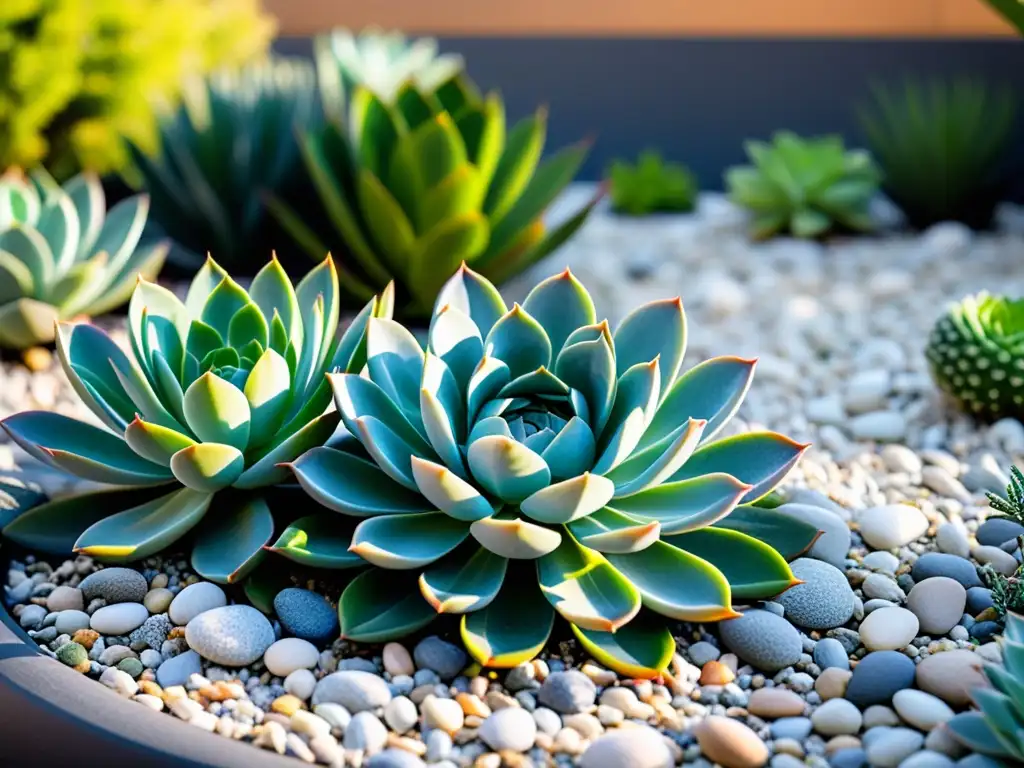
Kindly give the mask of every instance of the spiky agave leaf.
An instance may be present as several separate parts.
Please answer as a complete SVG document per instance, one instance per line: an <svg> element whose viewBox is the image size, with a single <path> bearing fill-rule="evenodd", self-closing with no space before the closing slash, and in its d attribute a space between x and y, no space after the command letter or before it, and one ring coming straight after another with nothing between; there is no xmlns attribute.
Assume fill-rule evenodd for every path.
<svg viewBox="0 0 1024 768"><path fill-rule="evenodd" d="M283 197L272 198L271 209L286 229L314 256L327 248L350 255L340 276L343 290L364 301L392 278L397 282L400 315L427 319L441 287L464 260L495 283L509 278L559 247L584 221L597 199L547 232L542 214L577 173L588 151L585 143L570 147L541 162L548 119L544 108L507 129L503 102L497 94L482 96L462 70L461 61L434 57L432 44L417 42L404 49L398 42L375 38L355 40L343 32L316 42L319 79L329 90L324 99L333 121L322 130L306 131L300 139L305 163L331 226L323 228Z"/></svg>
<svg viewBox="0 0 1024 768"><path fill-rule="evenodd" d="M1013 299L981 292L952 305L937 322L929 337L926 354L933 377L939 387L970 413L981 418L994 420L1004 417L1024 417L1024 299Z"/></svg>
<svg viewBox="0 0 1024 768"><path fill-rule="evenodd" d="M72 549L111 561L136 560L164 549L187 533L194 532L193 567L206 578L222 582L237 582L256 568L275 532L269 489L291 478L287 464L330 437L340 420L337 412L327 412L331 397L325 371L361 369L365 357L365 330L370 317L386 318L391 306L389 294L372 300L338 338L338 285L333 263L329 257L294 287L275 257L258 273L247 292L210 258L197 273L184 302L160 286L140 279L131 297L128 316L130 351L126 354L104 333L91 325L60 325L57 338L58 355L71 384L104 426L99 428L52 412L24 412L0 422L12 439L45 463L98 482L136 487L128 492L84 495L52 502L15 519L4 529L5 536L29 546L62 553ZM298 551L297 536L291 537L291 551Z"/></svg>
<svg viewBox="0 0 1024 768"><path fill-rule="evenodd" d="M55 322L83 316L99 315L127 302L138 276L153 280L163 264L167 248L161 243L138 247L149 208L149 198L143 195L126 199L107 212L102 187L96 175L84 174L75 177L61 187L41 169L34 170L30 178L13 168L0 177L0 346L22 348L53 341Z"/></svg>
<svg viewBox="0 0 1024 768"><path fill-rule="evenodd" d="M873 226L867 208L878 188L880 174L870 156L864 151L845 149L842 139L837 136L803 139L789 132L781 131L773 136L770 143L751 141L745 147L752 164L728 169L725 178L731 198L753 214L752 233L755 238L766 238L783 232L801 238L818 238L838 230L869 230Z"/></svg>
<svg viewBox="0 0 1024 768"><path fill-rule="evenodd" d="M754 368L754 361L727 357L712 359L680 375L686 336L685 316L679 299L649 303L627 316L614 332L597 318L591 297L568 270L539 284L521 305L508 307L492 283L464 265L441 289L424 349L409 330L393 320L369 319L364 371L330 376L340 419L363 451L316 447L291 465L301 486L323 505L357 523L344 524L331 512L297 522L273 548L293 559L341 569L367 562L378 567L356 578L341 597L342 634L355 640L383 640L422 628L437 613L462 614L462 637L480 664L508 667L533 656L546 644L556 613L570 622L584 647L597 658L632 676L655 677L665 669L675 647L665 619L711 621L733 617L732 598L770 598L795 583L786 560L762 536L799 555L819 532L773 511L749 506L779 483L806 447L774 433L756 433L715 441L713 436L738 409ZM730 513L742 503L742 516L729 528Z"/></svg>

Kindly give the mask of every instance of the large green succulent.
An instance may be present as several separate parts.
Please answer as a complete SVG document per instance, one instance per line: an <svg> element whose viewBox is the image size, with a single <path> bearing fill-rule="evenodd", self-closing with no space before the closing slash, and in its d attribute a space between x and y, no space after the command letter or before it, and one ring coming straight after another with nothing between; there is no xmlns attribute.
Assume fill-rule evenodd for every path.
<svg viewBox="0 0 1024 768"><path fill-rule="evenodd" d="M29 178L15 168L0 176L0 346L23 348L53 341L55 322L85 316L98 316L127 302L139 276L152 280L160 270L166 254L166 245L159 243L137 248L146 221L149 204L147 196L137 196L120 202L107 214L101 182L92 174L81 174L60 187L45 171L35 170Z"/></svg>
<svg viewBox="0 0 1024 768"><path fill-rule="evenodd" d="M781 131L774 135L770 144L756 141L746 142L745 149L753 165L727 169L726 180L731 199L753 212L752 234L761 239L785 232L801 238L817 238L838 230L869 230L873 225L867 209L877 191L880 175L869 154L863 151L846 151L841 137L835 136L803 139L789 132Z"/></svg>
<svg viewBox="0 0 1024 768"><path fill-rule="evenodd" d="M1012 89L991 87L982 82L963 79L923 83L909 80L900 87L875 87L873 104L861 110L860 118L870 147L882 167L886 194L902 209L911 225L920 229L944 220L956 220L976 228L989 227L997 204L1003 199L1007 185L1006 160L1015 121L1016 95Z"/></svg>
<svg viewBox="0 0 1024 768"><path fill-rule="evenodd" d="M312 131L322 120L317 101L315 73L311 63L279 57L239 70L221 71L203 81L194 81L185 93L181 108L161 120L159 153L149 156L142 148L132 145L133 165L152 201L151 219L157 230L173 239L172 262L191 270L200 267L207 252L216 253L220 262L234 274L254 274L266 262L257 256L276 248L280 252L289 242L264 209L263 196L269 191L302 208L303 187L309 189L294 131L297 125ZM315 192L310 190L310 200L315 204Z"/></svg>
<svg viewBox="0 0 1024 768"><path fill-rule="evenodd" d="M397 308L404 316L428 318L439 289L464 260L496 283L514 275L560 246L583 223L593 203L548 232L541 215L573 177L586 155L586 145L572 146L540 164L546 130L546 112L542 109L506 131L504 105L496 93L483 98L462 71L450 73L441 83L421 83L418 78L405 79L397 90L376 91L373 82L357 82L346 96L347 125L335 121L320 132L308 132L301 140L307 168L332 226L320 230L308 216L278 197L272 201L272 212L310 254L345 251L350 257L339 271L342 288L363 302L394 278L397 290ZM333 67L347 72L345 63L321 54L318 69L321 78L329 77Z"/></svg>
<svg viewBox="0 0 1024 768"><path fill-rule="evenodd" d="M960 403L964 409L981 418L1024 417L1024 298L1015 300L982 292L952 305L937 322L929 337L926 354L933 377L940 388Z"/></svg>
<svg viewBox="0 0 1024 768"><path fill-rule="evenodd" d="M59 357L72 386L104 427L45 411L21 412L0 422L11 438L39 460L89 480L133 488L85 494L39 506L5 526L4 535L31 548L63 553L72 549L112 561L136 560L162 550L196 527L192 565L205 579L233 582L251 572L274 534L274 519L265 493L291 476L285 464L329 438L340 421L337 412L326 412L331 396L325 370L360 370L364 356L363 336L368 316L390 315L389 293L371 301L338 340L338 286L330 258L308 273L295 289L276 259L265 265L246 292L210 259L196 275L184 302L157 284L140 281L129 306L130 354L126 354L103 332L89 325L61 326L57 340ZM202 520L217 498L214 512Z"/></svg>
<svg viewBox="0 0 1024 768"><path fill-rule="evenodd" d="M410 332L393 320L370 318L367 328L367 363L364 373L331 375L337 409L349 434L348 445L315 448L292 464L300 484L320 503L336 512L299 519L272 548L302 563L330 568L378 566L353 578L339 600L342 636L359 641L382 641L420 629L441 613L462 614L462 636L473 657L487 666L512 666L535 655L549 639L556 612L568 620L584 648L601 661L635 677L654 677L669 664L675 644L664 619L711 621L735 616L731 601L772 597L795 583L783 554L793 557L814 542L817 530L771 510L743 506L769 492L796 462L805 447L772 432L712 440L739 406L752 378L754 361L731 357L714 358L679 376L687 330L680 300L655 301L630 314L613 334L596 316L591 297L568 271L540 283L522 304L509 309L492 283L463 266L440 292L425 351Z"/></svg>
<svg viewBox="0 0 1024 768"><path fill-rule="evenodd" d="M1005 630L1001 643L1004 666L992 664L984 665L984 672L992 687L977 688L971 694L979 710L956 714L946 725L956 739L973 751L1004 760L1014 765L1024 764L1024 618L1015 614L1007 614Z"/></svg>

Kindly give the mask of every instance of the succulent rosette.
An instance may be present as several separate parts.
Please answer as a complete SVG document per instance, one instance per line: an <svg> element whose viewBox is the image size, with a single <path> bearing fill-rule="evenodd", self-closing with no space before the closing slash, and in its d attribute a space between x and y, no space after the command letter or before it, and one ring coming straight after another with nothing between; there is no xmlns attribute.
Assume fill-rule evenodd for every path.
<svg viewBox="0 0 1024 768"><path fill-rule="evenodd" d="M769 509L747 506L773 489L806 448L779 434L764 432L713 440L738 407L751 381L755 361L726 356L709 360L679 376L686 342L686 321L679 299L652 302L631 313L614 332L597 319L591 297L568 271L539 283L521 305L509 309L493 285L464 265L440 291L424 350L410 331L388 318L368 319L365 370L329 376L348 437L336 447L317 447L293 462L295 476L310 495L334 512L301 518L271 548L301 563L331 568L377 566L354 577L339 599L342 636L358 641L383 641L421 629L440 613L461 614L461 634L473 657L486 666L513 666L536 655L548 640L557 613L566 618L585 649L602 662L633 676L654 677L667 667L675 646L666 620L712 621L734 617L733 600L772 597L796 583L786 560L809 547L819 532Z"/></svg>
<svg viewBox="0 0 1024 768"><path fill-rule="evenodd" d="M205 578L221 582L239 581L257 565L276 530L266 491L283 482L293 482L285 463L329 439L339 423L338 413L328 410L331 397L326 370L360 370L364 357L363 335L369 315L390 315L390 290L371 301L338 339L338 281L329 257L294 287L275 258L260 271L246 291L210 259L196 275L183 302L167 289L140 279L129 304L128 327L131 351L127 354L102 331L90 325L59 325L56 347L68 380L102 426L43 411L20 412L1 423L13 440L41 461L90 481L130 487L123 490L103 490L52 501L17 517L4 528L4 536L33 549L64 554L72 550L115 562L140 559L160 551L195 529L192 565Z"/></svg>

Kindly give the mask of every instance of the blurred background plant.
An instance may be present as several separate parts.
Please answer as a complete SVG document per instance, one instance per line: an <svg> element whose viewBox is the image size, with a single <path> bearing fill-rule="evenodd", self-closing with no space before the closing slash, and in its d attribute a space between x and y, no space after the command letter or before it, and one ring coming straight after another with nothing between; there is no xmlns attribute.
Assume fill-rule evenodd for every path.
<svg viewBox="0 0 1024 768"><path fill-rule="evenodd" d="M1006 18L1009 23L1016 28L1021 35L1024 36L1024 3L1019 0L983 0L991 7Z"/></svg>
<svg viewBox="0 0 1024 768"><path fill-rule="evenodd" d="M682 164L666 163L657 151L649 150L640 154L635 165L622 160L615 160L608 170L609 193L612 209L618 213L637 216L658 212L688 212L694 209L698 188L696 176Z"/></svg>
<svg viewBox="0 0 1024 768"><path fill-rule="evenodd" d="M773 135L771 143L747 141L744 148L753 165L731 168L726 171L725 181L732 200L753 212L752 235L759 239L785 233L801 238L817 238L839 231L868 231L873 226L867 209L878 188L880 174L869 154L862 150L846 150L841 136L831 136L803 139L788 131L779 131Z"/></svg>
<svg viewBox="0 0 1024 768"><path fill-rule="evenodd" d="M264 208L263 195L273 193L305 212L304 195L315 205L316 196L303 169L295 127L316 131L322 122L313 67L307 60L281 57L246 66L240 70L222 70L204 79L193 80L185 87L180 108L160 118L160 150L151 156L140 146L130 143L133 165L152 199L151 236L169 236L174 242L170 260L179 270L198 270L207 251L234 274L254 275L269 259L273 248L285 263L296 263L286 253L291 243ZM299 255L303 273L314 263Z"/></svg>
<svg viewBox="0 0 1024 768"><path fill-rule="evenodd" d="M1015 121L1016 97L1010 88L989 86L980 81L964 78L947 81L939 80L924 82L908 79L900 86L875 86L872 102L858 111L869 146L883 170L885 192L904 211L910 225L921 230L939 221L956 220L979 230L990 226L997 204L1003 199L1009 175L1005 160Z"/></svg>
<svg viewBox="0 0 1024 768"><path fill-rule="evenodd" d="M175 103L184 78L253 59L264 53L275 30L275 22L259 10L258 0L5 0L0 5L0 167L44 165L60 180L82 169L104 173L124 170L129 156L123 140L127 138L152 151L156 146L157 131L152 102Z"/></svg>

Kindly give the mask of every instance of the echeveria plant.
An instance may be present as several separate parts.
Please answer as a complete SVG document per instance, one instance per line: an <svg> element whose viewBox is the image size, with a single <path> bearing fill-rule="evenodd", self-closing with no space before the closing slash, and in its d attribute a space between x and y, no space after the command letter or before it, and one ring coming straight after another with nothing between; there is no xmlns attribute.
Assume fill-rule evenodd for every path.
<svg viewBox="0 0 1024 768"><path fill-rule="evenodd" d="M751 381L755 361L731 357L714 358L679 376L686 342L686 322L679 299L653 302L630 314L613 334L606 322L598 322L588 291L567 271L540 283L521 305L508 306L491 283L464 266L440 290L425 349L400 323L372 317L367 324L364 372L330 375L339 414L351 438L339 447L316 447L293 463L295 476L310 495L335 512L299 519L272 548L302 563L331 568L378 566L353 578L341 596L339 610L343 637L378 642L423 628L440 613L462 614L462 636L473 657L486 666L512 666L534 656L547 642L557 613L566 618L585 649L600 660L630 675L652 677L666 668L675 645L665 619L712 621L735 617L732 600L772 597L796 583L786 560L810 546L818 531L770 510L743 506L767 494L795 464L805 447L768 431L713 440L738 407Z"/></svg>
<svg viewBox="0 0 1024 768"><path fill-rule="evenodd" d="M328 257L294 288L275 258L259 272L247 292L210 259L196 275L183 302L157 284L140 281L129 304L129 355L100 330L88 325L61 325L56 342L59 356L71 384L103 426L96 426L52 412L29 411L6 418L1 425L14 440L40 461L92 481L132 487L129 491L102 491L50 502L25 513L6 526L3 535L30 548L63 553L77 551L115 562L141 559L163 549L196 527L192 565L204 578L225 583L241 579L257 564L274 533L274 519L264 491L291 478L285 463L329 439L339 421L337 412L326 412L331 396L325 370L360 370L364 359L363 335L368 317L390 315L390 292L371 301L338 340L338 284L333 263ZM216 496L216 509L204 520Z"/></svg>

